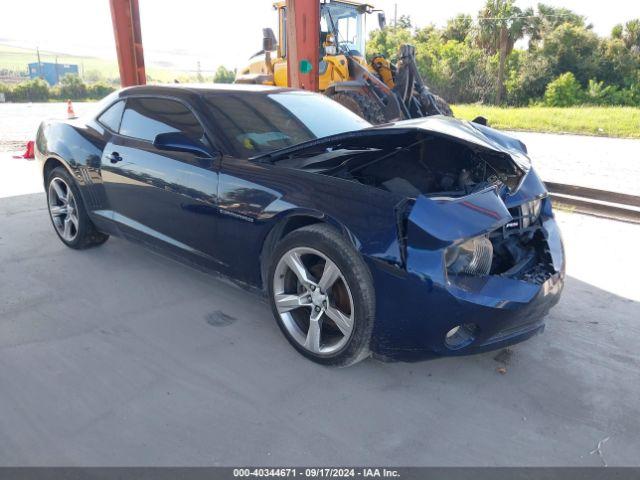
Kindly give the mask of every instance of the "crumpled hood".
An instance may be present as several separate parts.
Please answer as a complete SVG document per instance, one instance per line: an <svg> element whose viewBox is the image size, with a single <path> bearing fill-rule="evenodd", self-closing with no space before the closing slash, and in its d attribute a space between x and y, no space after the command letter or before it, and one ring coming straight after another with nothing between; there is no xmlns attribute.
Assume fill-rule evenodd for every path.
<svg viewBox="0 0 640 480"><path fill-rule="evenodd" d="M509 171L518 179L518 184L531 168L531 162L527 155L526 146L520 141L496 130L479 124L441 115L437 115L416 119L407 120L384 124L368 128L319 138L274 151L263 155L253 156L252 160L267 161L293 154L299 151L318 146L336 147L343 141L356 138L378 137L382 135L405 135L412 132L429 134L449 139L464 144L473 149L493 153L493 158L488 160L497 171ZM512 185L510 189L514 191L516 186Z"/></svg>
<svg viewBox="0 0 640 480"><path fill-rule="evenodd" d="M397 130L418 129L436 135L455 139L471 147L479 147L508 155L516 166L524 173L528 172L531 167L531 163L527 153L527 149L524 143L499 131L489 127L471 122L441 115L426 117L379 125L367 130Z"/></svg>

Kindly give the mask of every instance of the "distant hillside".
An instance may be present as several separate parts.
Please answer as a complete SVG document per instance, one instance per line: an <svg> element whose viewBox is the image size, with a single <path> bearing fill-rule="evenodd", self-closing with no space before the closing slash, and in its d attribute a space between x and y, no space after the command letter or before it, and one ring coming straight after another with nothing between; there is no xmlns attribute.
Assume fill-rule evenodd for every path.
<svg viewBox="0 0 640 480"><path fill-rule="evenodd" d="M118 66L116 60L111 60L95 57L85 57L40 50L40 58L42 62L53 62L64 63L77 64L84 80L90 82L100 80L114 80L119 78ZM37 55L35 50L0 44L0 70L4 69L17 72L27 73L27 64L37 61ZM186 72L174 69L147 65L146 70L148 75L154 80L164 82L169 82L176 78L184 77L186 75L193 75L193 72Z"/></svg>

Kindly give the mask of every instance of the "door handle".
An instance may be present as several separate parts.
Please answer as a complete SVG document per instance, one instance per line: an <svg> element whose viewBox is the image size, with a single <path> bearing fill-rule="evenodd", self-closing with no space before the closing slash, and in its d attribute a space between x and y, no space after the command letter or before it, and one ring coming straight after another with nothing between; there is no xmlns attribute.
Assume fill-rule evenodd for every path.
<svg viewBox="0 0 640 480"><path fill-rule="evenodd" d="M114 164L118 162L123 160L123 158L116 152L112 152L111 154L107 156L107 157L113 165Z"/></svg>

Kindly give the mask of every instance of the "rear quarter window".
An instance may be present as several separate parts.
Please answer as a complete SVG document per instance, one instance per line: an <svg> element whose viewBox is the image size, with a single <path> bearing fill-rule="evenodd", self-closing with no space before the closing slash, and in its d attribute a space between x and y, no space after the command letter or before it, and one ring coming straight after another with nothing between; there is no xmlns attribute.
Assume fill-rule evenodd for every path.
<svg viewBox="0 0 640 480"><path fill-rule="evenodd" d="M183 104L174 100L158 98L132 98L127 100L126 108L123 115L119 133L126 136L153 142L157 135L164 133L182 132L192 139L198 141L204 141L204 130L200 123L191 111Z"/></svg>
<svg viewBox="0 0 640 480"><path fill-rule="evenodd" d="M124 108L124 101L118 101L104 112L98 117L98 121L103 125L113 131L118 132L120 125Z"/></svg>

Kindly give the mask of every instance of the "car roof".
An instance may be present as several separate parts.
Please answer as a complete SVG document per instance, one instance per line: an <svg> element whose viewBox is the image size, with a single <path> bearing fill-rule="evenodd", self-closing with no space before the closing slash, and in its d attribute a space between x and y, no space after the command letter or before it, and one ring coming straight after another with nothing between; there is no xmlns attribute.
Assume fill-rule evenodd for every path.
<svg viewBox="0 0 640 480"><path fill-rule="evenodd" d="M285 88L264 85L248 84L217 84L213 83L207 84L185 84L176 83L172 84L147 85L128 87L120 91L119 97L123 97L137 95L166 95L177 96L195 94L201 95L207 93L227 93L240 92L252 94L266 94L289 90Z"/></svg>

